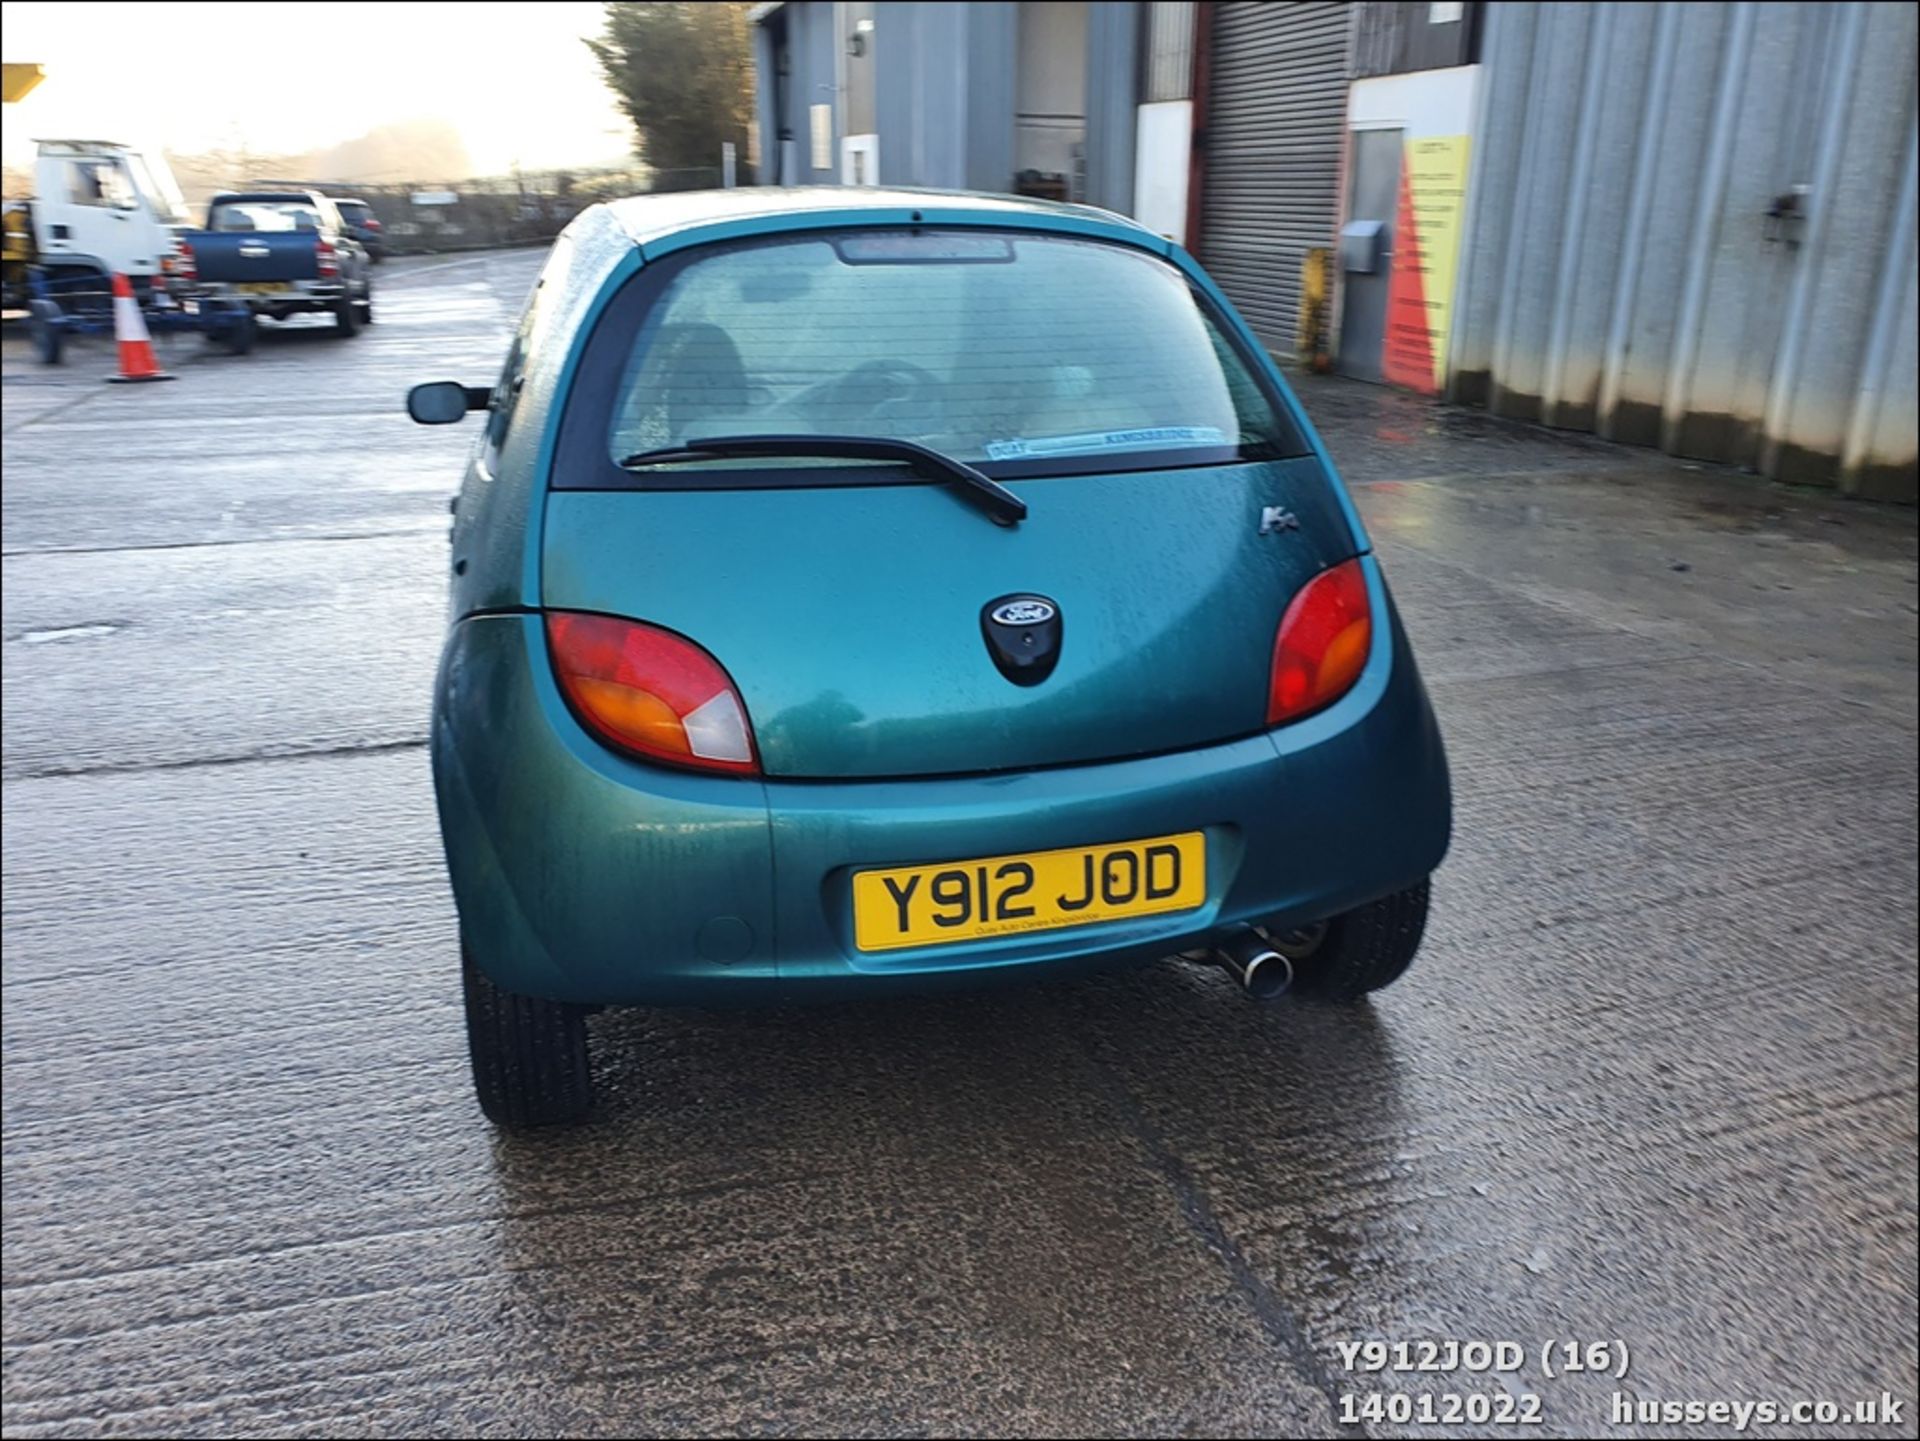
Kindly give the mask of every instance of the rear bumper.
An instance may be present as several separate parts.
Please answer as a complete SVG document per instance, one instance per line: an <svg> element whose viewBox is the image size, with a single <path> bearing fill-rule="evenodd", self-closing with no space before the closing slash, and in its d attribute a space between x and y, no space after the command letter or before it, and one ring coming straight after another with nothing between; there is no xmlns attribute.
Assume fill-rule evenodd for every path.
<svg viewBox="0 0 1920 1441"><path fill-rule="evenodd" d="M288 283L285 287L266 292L241 290L236 283L207 283L192 293L199 299L245 304L255 309L278 308L303 309L319 309L330 308L349 293L346 282L325 282L303 281Z"/></svg>
<svg viewBox="0 0 1920 1441"><path fill-rule="evenodd" d="M514 991L587 1003L702 1004L770 1001L1079 970L1151 959L1200 945L1234 923L1314 921L1417 882L1441 862L1451 825L1448 773L1434 716L1376 568L1367 562L1377 613L1388 617L1356 689L1322 714L1270 733L1177 754L1029 772L920 780L764 782L670 772L613 756L578 729L553 685L537 615L468 618L450 631L437 686L431 754L449 869L465 941L489 976ZM871 866L939 862L1198 831L1207 834L1208 894L1198 910L1035 935L874 954L854 949L848 900L852 872Z"/></svg>

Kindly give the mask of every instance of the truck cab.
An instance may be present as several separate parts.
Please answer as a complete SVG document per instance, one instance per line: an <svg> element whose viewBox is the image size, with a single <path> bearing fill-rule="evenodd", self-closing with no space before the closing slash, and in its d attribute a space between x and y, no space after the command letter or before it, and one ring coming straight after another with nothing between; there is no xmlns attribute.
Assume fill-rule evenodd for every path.
<svg viewBox="0 0 1920 1441"><path fill-rule="evenodd" d="M35 262L55 277L89 271L106 277L118 272L136 278L157 276L173 252L177 233L192 226L192 218L162 154L117 142L96 140L38 140L35 174L35 197L30 203L28 231L32 238Z"/></svg>

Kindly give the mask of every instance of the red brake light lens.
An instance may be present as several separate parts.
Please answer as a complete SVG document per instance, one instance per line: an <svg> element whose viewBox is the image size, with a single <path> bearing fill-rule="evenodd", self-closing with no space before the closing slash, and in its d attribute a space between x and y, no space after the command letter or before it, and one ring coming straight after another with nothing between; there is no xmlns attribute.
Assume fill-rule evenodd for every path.
<svg viewBox="0 0 1920 1441"><path fill-rule="evenodd" d="M1319 574L1293 597L1280 623L1274 647L1267 712L1268 725L1299 719L1332 704L1352 687L1364 667L1371 646L1372 630L1366 580L1360 561L1356 557Z"/></svg>
<svg viewBox="0 0 1920 1441"><path fill-rule="evenodd" d="M338 275L339 271L335 248L327 239L321 237L316 240L317 274L324 278Z"/></svg>
<svg viewBox="0 0 1920 1441"><path fill-rule="evenodd" d="M560 688L583 723L602 740L616 748L676 766L741 774L760 773L747 712L726 672L712 656L691 641L657 627L595 614L550 611L546 617L547 636Z"/></svg>

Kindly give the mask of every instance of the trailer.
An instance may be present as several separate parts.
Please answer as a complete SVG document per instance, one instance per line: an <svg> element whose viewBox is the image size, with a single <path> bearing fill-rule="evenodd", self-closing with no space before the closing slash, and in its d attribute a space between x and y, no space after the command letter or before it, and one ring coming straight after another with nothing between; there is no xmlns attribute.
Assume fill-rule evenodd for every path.
<svg viewBox="0 0 1920 1441"><path fill-rule="evenodd" d="M34 267L28 272L30 334L38 360L47 365L61 364L68 337L113 335L114 325L111 283L102 284L98 276L50 274L44 267ZM134 293L150 333L197 331L232 354L245 354L251 349L255 332L254 318L244 303L190 297L176 301L160 282L133 282Z"/></svg>

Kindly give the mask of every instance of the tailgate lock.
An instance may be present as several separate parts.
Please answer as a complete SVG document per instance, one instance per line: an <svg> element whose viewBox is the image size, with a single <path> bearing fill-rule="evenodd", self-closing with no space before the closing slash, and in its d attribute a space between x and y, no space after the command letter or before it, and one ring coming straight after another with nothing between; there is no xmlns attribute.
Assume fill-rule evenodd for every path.
<svg viewBox="0 0 1920 1441"><path fill-rule="evenodd" d="M1045 597L1029 593L1019 593L990 600L981 612L981 626L990 656L1001 673L1016 685L1031 686L1045 680L1057 664L1062 636L1062 622L1057 605Z"/></svg>

